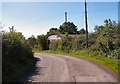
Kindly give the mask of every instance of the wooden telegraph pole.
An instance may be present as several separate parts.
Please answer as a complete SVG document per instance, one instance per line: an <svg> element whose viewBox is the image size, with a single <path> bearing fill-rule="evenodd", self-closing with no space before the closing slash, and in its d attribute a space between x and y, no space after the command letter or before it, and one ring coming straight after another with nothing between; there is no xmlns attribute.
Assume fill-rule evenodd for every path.
<svg viewBox="0 0 120 84"><path fill-rule="evenodd" d="M86 0L85 1L85 19L86 31L86 46L88 49L88 28L87 15L87 5Z"/></svg>

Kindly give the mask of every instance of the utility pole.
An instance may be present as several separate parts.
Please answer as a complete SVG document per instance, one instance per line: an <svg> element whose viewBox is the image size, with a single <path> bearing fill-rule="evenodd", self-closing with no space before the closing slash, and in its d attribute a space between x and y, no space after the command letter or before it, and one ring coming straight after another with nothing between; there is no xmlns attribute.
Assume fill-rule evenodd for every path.
<svg viewBox="0 0 120 84"><path fill-rule="evenodd" d="M67 12L65 12L65 22L67 22Z"/></svg>
<svg viewBox="0 0 120 84"><path fill-rule="evenodd" d="M86 0L85 1L85 19L86 31L86 46L88 49L88 28L87 15L87 5Z"/></svg>

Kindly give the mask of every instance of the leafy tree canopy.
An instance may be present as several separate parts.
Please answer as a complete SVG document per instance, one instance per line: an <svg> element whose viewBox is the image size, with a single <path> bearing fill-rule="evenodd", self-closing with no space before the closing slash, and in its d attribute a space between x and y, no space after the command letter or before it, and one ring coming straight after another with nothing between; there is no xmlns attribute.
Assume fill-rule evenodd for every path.
<svg viewBox="0 0 120 84"><path fill-rule="evenodd" d="M79 30L78 33L79 34L85 34L87 32L83 29L85 28L83 28Z"/></svg>
<svg viewBox="0 0 120 84"><path fill-rule="evenodd" d="M77 26L75 26L73 22L65 22L61 25L60 25L59 29L60 27L60 32L63 33L67 32L69 34L76 34L77 32Z"/></svg>
<svg viewBox="0 0 120 84"><path fill-rule="evenodd" d="M60 33L59 29L55 28L51 28L47 33L47 37L48 36L56 34L60 34Z"/></svg>
<svg viewBox="0 0 120 84"><path fill-rule="evenodd" d="M32 36L28 38L28 43L30 44L31 48L35 48L34 47L36 43L36 39L32 34Z"/></svg>

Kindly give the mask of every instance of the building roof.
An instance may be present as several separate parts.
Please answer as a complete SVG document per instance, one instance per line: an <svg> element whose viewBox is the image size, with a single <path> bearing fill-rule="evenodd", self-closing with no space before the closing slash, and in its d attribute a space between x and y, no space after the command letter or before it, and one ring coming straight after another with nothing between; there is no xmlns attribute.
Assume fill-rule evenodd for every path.
<svg viewBox="0 0 120 84"><path fill-rule="evenodd" d="M49 41L54 40L60 40L62 36L63 38L64 34L59 34L57 35L50 35L48 38L48 40L51 40ZM68 35L71 37L79 37L81 35L75 34L77 35L73 34L74 35L70 34Z"/></svg>
<svg viewBox="0 0 120 84"><path fill-rule="evenodd" d="M61 39L60 35L50 35L48 38L48 40L60 40Z"/></svg>

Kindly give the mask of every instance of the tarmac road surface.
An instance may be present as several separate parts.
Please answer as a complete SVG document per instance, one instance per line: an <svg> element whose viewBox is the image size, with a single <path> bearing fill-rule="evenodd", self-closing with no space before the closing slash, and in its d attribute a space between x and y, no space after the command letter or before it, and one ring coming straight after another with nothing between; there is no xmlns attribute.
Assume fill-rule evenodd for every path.
<svg viewBox="0 0 120 84"><path fill-rule="evenodd" d="M26 76L24 81L33 82L117 82L117 79L114 77L104 69L101 68L96 64L86 60L74 57L67 56L55 54L47 54L39 53L35 53L35 55L34 55L38 60L34 68L27 77Z"/></svg>

